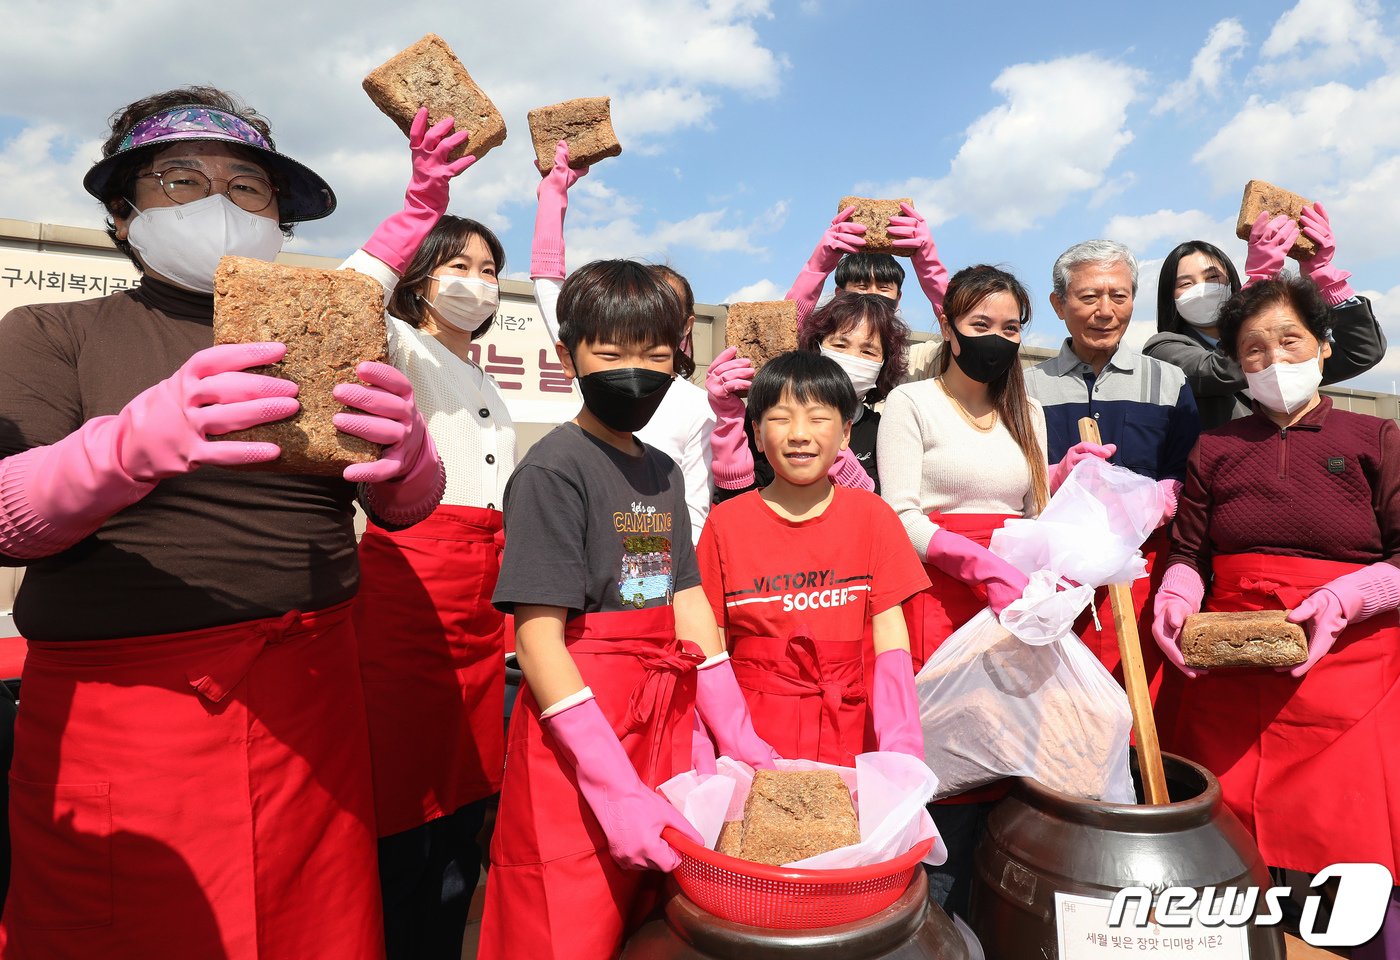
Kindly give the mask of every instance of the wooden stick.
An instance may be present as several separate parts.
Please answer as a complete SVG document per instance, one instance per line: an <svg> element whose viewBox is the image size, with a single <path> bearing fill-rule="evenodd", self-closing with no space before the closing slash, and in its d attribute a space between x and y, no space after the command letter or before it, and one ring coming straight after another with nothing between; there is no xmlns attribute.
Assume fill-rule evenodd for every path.
<svg viewBox="0 0 1400 960"><path fill-rule="evenodd" d="M1170 802L1137 627L1137 620L1132 601L1130 583L1117 583L1107 587L1117 635L1125 685L1132 713L1135 745L1146 801L1150 804L1166 804ZM1091 416L1079 419L1079 431L1082 440L1096 444L1101 443L1097 422Z"/></svg>

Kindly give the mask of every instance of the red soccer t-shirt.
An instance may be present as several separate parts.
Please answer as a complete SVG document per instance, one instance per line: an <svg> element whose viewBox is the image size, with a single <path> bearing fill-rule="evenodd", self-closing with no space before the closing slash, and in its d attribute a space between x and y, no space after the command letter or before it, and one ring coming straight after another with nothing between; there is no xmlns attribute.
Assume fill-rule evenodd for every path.
<svg viewBox="0 0 1400 960"><path fill-rule="evenodd" d="M870 623L873 616L896 606L930 585L925 571L894 511L882 499L866 491L837 487L832 502L820 516L798 522L781 517L754 491L714 507L706 523L697 551L703 585L725 637L758 731L782 756L849 764L851 756L867 748L865 705L868 665L872 658Z"/></svg>

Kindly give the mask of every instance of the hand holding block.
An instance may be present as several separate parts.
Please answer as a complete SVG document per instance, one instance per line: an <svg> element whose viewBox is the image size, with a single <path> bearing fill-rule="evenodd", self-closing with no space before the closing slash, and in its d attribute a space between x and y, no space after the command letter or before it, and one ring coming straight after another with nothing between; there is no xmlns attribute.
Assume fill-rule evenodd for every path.
<svg viewBox="0 0 1400 960"><path fill-rule="evenodd" d="M1186 665L1193 668L1214 669L1224 667L1293 667L1305 662L1308 654L1307 638L1301 626L1286 621L1287 611L1248 611L1227 613L1201 613L1188 616L1182 630L1181 649Z"/></svg>
<svg viewBox="0 0 1400 960"><path fill-rule="evenodd" d="M239 469L293 474L339 475L347 465L379 459L381 446L336 430L332 415L347 409L331 395L336 383L358 383L354 368L362 361L388 362L387 334L383 314L383 288L371 277L348 270L325 270L281 265L247 258L224 257L215 273L214 344L274 341L287 344L287 354L279 363L249 371L292 380L298 384L301 410L291 418L209 439L274 442L282 448L279 459Z"/></svg>
<svg viewBox="0 0 1400 960"><path fill-rule="evenodd" d="M1236 237L1248 241L1253 226L1261 211L1267 210L1271 217L1283 214L1298 222L1303 207L1313 203L1308 199L1262 180L1251 180L1246 183L1236 227ZM1302 232L1301 225L1299 235L1288 255L1296 260L1305 260L1317 252L1316 243Z"/></svg>
<svg viewBox="0 0 1400 960"><path fill-rule="evenodd" d="M536 164L542 175L553 169L556 144L561 139L567 142L569 150L569 166L576 169L589 166L604 158L621 155L622 148L612 127L610 115L610 97L595 97L574 99L528 111L528 122L537 157Z"/></svg>
<svg viewBox="0 0 1400 960"><path fill-rule="evenodd" d="M913 206L911 198L876 199L848 196L841 199L837 212L852 206L856 208L851 218L853 222L866 225L864 253L882 253L900 256L913 256L913 248L893 246L893 239L887 233L891 216L901 216L900 203L906 203Z"/></svg>

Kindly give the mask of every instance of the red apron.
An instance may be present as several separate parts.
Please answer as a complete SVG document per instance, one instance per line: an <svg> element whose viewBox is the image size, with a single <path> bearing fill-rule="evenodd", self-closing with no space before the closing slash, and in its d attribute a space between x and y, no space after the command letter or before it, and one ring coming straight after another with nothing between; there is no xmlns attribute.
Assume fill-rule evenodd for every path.
<svg viewBox="0 0 1400 960"><path fill-rule="evenodd" d="M511 720L505 776L493 841L478 956L484 960L527 957L531 960L606 960L616 955L625 939L652 910L663 875L621 868L609 855L606 837L577 787L573 770L540 725L538 704L527 687L522 690ZM691 769L695 667L704 660L697 652L688 652L676 638L672 607L658 607L645 610L580 615L565 622L565 637L571 657L644 782L653 788L678 773Z"/></svg>
<svg viewBox="0 0 1400 960"><path fill-rule="evenodd" d="M1153 602L1164 574L1171 545L1166 526L1155 531L1140 548L1147 563L1147 575L1132 582L1131 593L1150 696L1156 702L1165 672L1165 661L1152 637ZM1075 630L1088 648L1123 686L1119 643L1107 587L1099 587L1095 594L1095 608L1100 624L1096 626L1092 615L1087 610L1075 624Z"/></svg>
<svg viewBox="0 0 1400 960"><path fill-rule="evenodd" d="M820 641L801 635L788 639L759 636L732 639L731 662L752 716L755 732L785 758L811 760L851 767L855 756L865 751L868 707L864 674L864 651L868 644L861 641Z"/></svg>
<svg viewBox="0 0 1400 960"><path fill-rule="evenodd" d="M1164 747L1202 763L1219 777L1226 802L1253 834L1268 865L1314 873L1335 862L1379 862L1395 873L1400 865L1400 703L1400 622L1393 610L1351 626L1301 680L1272 670L1217 670L1190 681L1174 670L1164 698L1180 683L1179 708L1171 730L1162 730ZM1227 611L1292 608L1315 589L1359 567L1355 564L1255 554L1217 555L1206 610Z"/></svg>
<svg viewBox="0 0 1400 960"><path fill-rule="evenodd" d="M931 582L930 587L903 602L914 668L916 674L947 638L987 605L986 592L981 586L972 587L925 562L924 568ZM992 533L1010 519L1020 519L1020 515L941 513L936 511L928 514L929 519L950 532L959 534L983 546L989 546ZM939 804L988 802L1002 798L1009 789L1009 783L999 782L935 802Z"/></svg>
<svg viewBox="0 0 1400 960"><path fill-rule="evenodd" d="M210 957L244 960L279 957L373 960L383 955L367 733L349 602L325 610L190 632L129 639L30 644L9 786L14 871L0 935L6 960L89 960L93 958Z"/></svg>
<svg viewBox="0 0 1400 960"><path fill-rule="evenodd" d="M504 617L490 605L499 572L500 511L443 505L425 520L404 531L390 532L370 524L360 543L361 586L354 610L369 726L379 836L395 835L499 791L504 761Z"/></svg>

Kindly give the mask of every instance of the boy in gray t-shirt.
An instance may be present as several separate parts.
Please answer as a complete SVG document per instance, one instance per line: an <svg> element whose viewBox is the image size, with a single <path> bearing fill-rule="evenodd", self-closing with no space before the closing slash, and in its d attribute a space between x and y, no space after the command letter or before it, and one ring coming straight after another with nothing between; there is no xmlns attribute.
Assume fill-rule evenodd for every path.
<svg viewBox="0 0 1400 960"><path fill-rule="evenodd" d="M680 471L673 462L631 435L650 419L669 386L685 320L683 307L671 288L640 263L599 260L576 271L563 285L558 303L560 362L579 381L584 405L572 422L555 429L523 459L507 486L504 504L506 547L493 602L515 617L517 657L528 687L513 714L479 948L481 958L611 958L659 890L660 873L677 867L680 856L660 834L668 827L696 843L699 834L654 788L675 774L691 769L694 740L707 725L722 753L757 766L773 767L773 749L757 737L699 580Z"/></svg>

